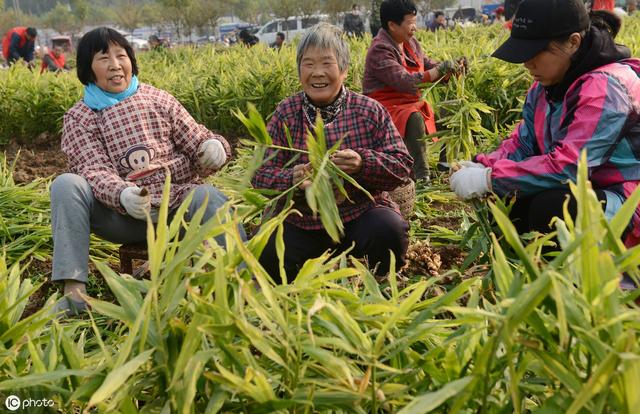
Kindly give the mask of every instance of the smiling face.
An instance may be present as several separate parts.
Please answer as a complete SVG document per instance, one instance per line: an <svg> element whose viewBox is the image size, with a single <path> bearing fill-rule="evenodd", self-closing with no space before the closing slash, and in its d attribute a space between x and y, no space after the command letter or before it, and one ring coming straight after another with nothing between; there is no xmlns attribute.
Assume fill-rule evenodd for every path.
<svg viewBox="0 0 640 414"><path fill-rule="evenodd" d="M531 59L524 63L525 67L533 77L537 81L544 86L547 87L559 84L564 78L571 64L571 56L576 52L579 47L582 39L578 33L574 33L567 42L563 43L551 42L547 48L537 54Z"/></svg>
<svg viewBox="0 0 640 414"><path fill-rule="evenodd" d="M392 37L397 43L402 44L409 41L413 36L417 29L417 19L416 15L412 14L406 14L401 24L396 23L391 21L388 23L389 31Z"/></svg>
<svg viewBox="0 0 640 414"><path fill-rule="evenodd" d="M303 54L300 65L300 79L304 91L312 103L317 106L325 106L330 104L336 99L347 76L347 71L341 72L334 52L327 49L320 49L316 47L310 47Z"/></svg>
<svg viewBox="0 0 640 414"><path fill-rule="evenodd" d="M125 49L119 45L111 42L106 52L98 51L93 57L91 68L95 76L95 84L104 91L112 93L121 93L127 89L132 79L132 66L131 61Z"/></svg>

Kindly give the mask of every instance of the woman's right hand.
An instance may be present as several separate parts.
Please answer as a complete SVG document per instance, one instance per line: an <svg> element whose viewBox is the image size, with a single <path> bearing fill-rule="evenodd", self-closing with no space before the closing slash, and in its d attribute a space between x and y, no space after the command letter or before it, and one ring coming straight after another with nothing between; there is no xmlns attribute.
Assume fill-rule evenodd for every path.
<svg viewBox="0 0 640 414"><path fill-rule="evenodd" d="M296 185L302 181L298 188L301 190L304 190L312 184L311 180L307 179L311 176L312 171L312 167L310 163L305 164L298 164L293 167L293 184Z"/></svg>
<svg viewBox="0 0 640 414"><path fill-rule="evenodd" d="M129 215L138 220L146 220L146 212L150 211L151 205L150 195L148 193L146 189L142 189L136 186L133 186L123 189L120 195L120 202Z"/></svg>

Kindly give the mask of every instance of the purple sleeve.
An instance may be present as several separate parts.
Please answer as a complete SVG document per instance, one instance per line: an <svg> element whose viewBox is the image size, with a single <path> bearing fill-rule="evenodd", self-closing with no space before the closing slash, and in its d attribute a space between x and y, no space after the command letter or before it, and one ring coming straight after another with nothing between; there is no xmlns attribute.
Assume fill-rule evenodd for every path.
<svg viewBox="0 0 640 414"><path fill-rule="evenodd" d="M399 61L395 51L387 45L381 44L373 45L372 53L368 53L366 59L366 66L370 67L372 73L378 81L401 92L410 93L416 93L418 90L418 85L424 82L425 73L421 72L415 73L409 73L403 65Z"/></svg>

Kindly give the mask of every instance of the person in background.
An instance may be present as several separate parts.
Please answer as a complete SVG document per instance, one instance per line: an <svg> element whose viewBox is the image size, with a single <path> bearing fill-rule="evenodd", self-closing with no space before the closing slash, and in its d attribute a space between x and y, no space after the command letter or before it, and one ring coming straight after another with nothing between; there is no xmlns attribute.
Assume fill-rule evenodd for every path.
<svg viewBox="0 0 640 414"><path fill-rule="evenodd" d="M160 39L157 35L150 35L148 38L149 48L150 50L155 51L161 51L165 49L165 45Z"/></svg>
<svg viewBox="0 0 640 414"><path fill-rule="evenodd" d="M521 121L509 137L493 152L477 155L473 161L462 161L462 167L450 177L451 189L463 200L482 197L491 191L501 197L515 195L515 202L509 216L520 234L532 231L549 233L552 217L564 217L563 208L568 198L568 212L575 218L577 208L575 199L569 189L568 181L575 181L580 154L586 150L591 185L602 205L606 217L611 219L640 183L640 126L639 122L640 94L640 59L632 58L628 47L616 44L614 39L621 26L620 19L608 11L593 11L588 14L581 0L524 0L518 8L510 38L494 52L493 57L513 63L523 63L535 81L526 95ZM626 246L634 246L640 242L640 205L623 236Z"/></svg>
<svg viewBox="0 0 640 414"><path fill-rule="evenodd" d="M2 48L3 56L9 66L11 65L20 59L23 59L29 67L33 67L35 63L34 62L35 42L37 35L37 30L32 27L14 27L6 33L2 41Z"/></svg>
<svg viewBox="0 0 640 414"><path fill-rule="evenodd" d="M383 0L372 0L371 3L370 26L370 30L373 37L377 35L379 30L381 26L380 15L380 7Z"/></svg>
<svg viewBox="0 0 640 414"><path fill-rule="evenodd" d="M359 38L363 37L365 29L364 24L360 15L359 8L357 4L353 4L351 12L345 13L343 25L344 32L349 36L351 36Z"/></svg>
<svg viewBox="0 0 640 414"><path fill-rule="evenodd" d="M51 48L51 50L43 57L40 74L46 71L55 72L67 71L70 69L66 63L64 52L64 48L60 45L56 45Z"/></svg>
<svg viewBox="0 0 640 414"><path fill-rule="evenodd" d="M591 9L593 11L602 10L613 11L615 7L615 0L592 0L592 4Z"/></svg>
<svg viewBox="0 0 640 414"><path fill-rule="evenodd" d="M436 11L433 18L430 23L429 23L427 28L432 32L434 32L440 29L445 29L446 27L446 21L444 13L441 11Z"/></svg>
<svg viewBox="0 0 640 414"><path fill-rule="evenodd" d="M278 105L267 127L275 145L288 147L289 135L294 148L306 150L307 131L313 128L319 115L323 119L328 148L342 140L339 150L332 154L332 161L339 168L354 179L372 195L373 200L355 187L346 185L350 199L337 199L339 214L345 229L343 238L337 245L327 234L319 217L315 217L306 203L303 190L311 184L309 177L310 167L308 155L287 151L267 150L265 162L257 171L252 181L255 188L284 191L299 183L294 207L303 215L292 214L287 216L284 225L284 267L289 280L295 277L307 259L318 257L327 250L341 252L352 247L350 254L359 258L367 257L370 268L377 266L376 274L382 276L389 272L391 251L395 254L398 270L403 266L408 243L408 225L387 192L402 184L410 173L412 160L398 132L385 109L374 100L349 90L344 86L349 64L349 50L340 29L327 23L319 23L311 28L299 42L297 50L297 68L303 91L287 98ZM274 233L258 260L277 283L280 279L279 264Z"/></svg>
<svg viewBox="0 0 640 414"><path fill-rule="evenodd" d="M495 24L499 24L504 25L506 22L504 12L505 14L505 10L503 6L498 6L494 11L494 19L493 23Z"/></svg>
<svg viewBox="0 0 640 414"><path fill-rule="evenodd" d="M171 215L190 193L193 197L185 215L187 222L206 201L203 222L209 220L226 201L224 194L210 184L203 184L201 180L220 169L231 157L231 149L226 139L197 123L175 97L164 91L137 81L138 67L132 47L120 33L111 28L101 27L86 33L79 42L77 50L77 75L84 88L84 97L64 114L61 147L68 160L69 172L56 177L50 187L53 246L52 281L64 281L64 296L56 306L57 311L69 316L85 310L87 305L81 295L86 295L90 232L114 243L145 243L147 235L147 214L156 221L168 169L171 175L171 186L168 196ZM215 239L224 248L226 238L222 235ZM239 226L239 234L245 239L244 230Z"/></svg>
<svg viewBox="0 0 640 414"><path fill-rule="evenodd" d="M280 50L284 44L285 40L285 34L282 32L278 32L276 35L275 42L270 45L270 47L275 49Z"/></svg>
<svg viewBox="0 0 640 414"><path fill-rule="evenodd" d="M637 9L637 1L635 0L627 0L626 5L626 11L629 16L634 15Z"/></svg>
<svg viewBox="0 0 640 414"><path fill-rule="evenodd" d="M438 62L425 57L419 42L415 38L417 9L412 0L384 0L380 12L382 26L367 52L363 80L363 93L379 102L388 110L408 149L414 160L414 178L428 182L429 172L424 136L436 132L435 116L431 107L426 101L421 99L420 88L423 84L435 82L450 75L463 73L466 63L466 59Z"/></svg>
<svg viewBox="0 0 640 414"><path fill-rule="evenodd" d="M248 46L246 47L251 47L259 43L259 39L254 35L250 33L247 29L243 29L239 32L238 36L243 45Z"/></svg>

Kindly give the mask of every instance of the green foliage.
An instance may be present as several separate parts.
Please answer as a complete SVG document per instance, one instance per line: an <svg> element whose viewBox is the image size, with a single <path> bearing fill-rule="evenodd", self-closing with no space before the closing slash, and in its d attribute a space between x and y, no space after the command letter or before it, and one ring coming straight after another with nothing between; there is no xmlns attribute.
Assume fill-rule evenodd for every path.
<svg viewBox="0 0 640 414"><path fill-rule="evenodd" d="M249 49L239 46L228 49L202 48L177 48L158 53L139 53L140 80L171 92L198 121L210 128L225 133L237 133L243 126L231 112L247 107L248 102L255 105L262 117L267 118L282 99L300 90L295 59L295 42L278 51L260 45ZM426 89L427 97L444 123L450 127L442 141L452 143L448 155L449 159L462 157L477 147L481 149L491 146L506 135L514 123L519 120L521 104L531 79L522 66L509 64L489 57L489 53L507 37L507 32L498 26L461 29L433 33L422 31L417 34L427 54L436 59L448 59L464 55L469 58L470 71L463 80L450 82L446 85L429 85ZM82 89L74 73L35 75L24 68L16 67L8 71L0 71L0 92L4 98L0 103L0 116L3 120L0 130L0 144L13 139L27 141L43 132L60 133L63 113L81 97ZM367 37L361 40L350 39L351 61L346 86L360 92L364 70L364 59L371 38ZM617 41L628 45L635 54L640 50L634 30L640 29L640 18L628 18Z"/></svg>
<svg viewBox="0 0 640 414"><path fill-rule="evenodd" d="M27 184L19 185L14 182L12 176L13 166L8 165L4 156L0 153L0 245L2 249L0 253L9 265L28 259L45 260L50 259L52 247L49 194L49 182L44 179L39 179ZM115 250L114 245L93 237L91 249L91 256L105 258L113 254Z"/></svg>
<svg viewBox="0 0 640 414"><path fill-rule="evenodd" d="M256 260L270 236L281 227L287 211L266 222L249 242L241 243L236 224L248 217L227 205L212 220L199 225L202 208L189 224L182 221L188 199L168 224L168 197L163 197L158 226L147 229L151 278L142 281L119 275L100 262L95 262L117 300L117 304L90 299L93 311L90 320L47 324L51 301L38 313L19 321L28 297L38 288L20 279L19 264L8 270L0 259L0 341L0 391L27 397L52 397L63 412L77 408L102 412L275 412L509 412L522 413L540 409L555 412L637 412L640 375L640 343L637 330L639 313L632 296L617 289L619 277L624 270L637 277L640 249L627 250L618 239L640 196L637 192L612 221L608 223L587 179L585 159L580 164L577 184L571 186L578 203L578 217L555 222L561 250L550 262L540 257L540 239L524 245L501 209L489 205L507 245L492 234L492 274L488 280L467 279L441 296L430 297L425 293L439 279L421 280L400 288L393 271L384 290L364 266L344 254L331 258L327 254L307 262L294 281L277 287ZM217 246L214 236L225 234L227 250ZM510 260L501 246L507 246L515 253Z"/></svg>

